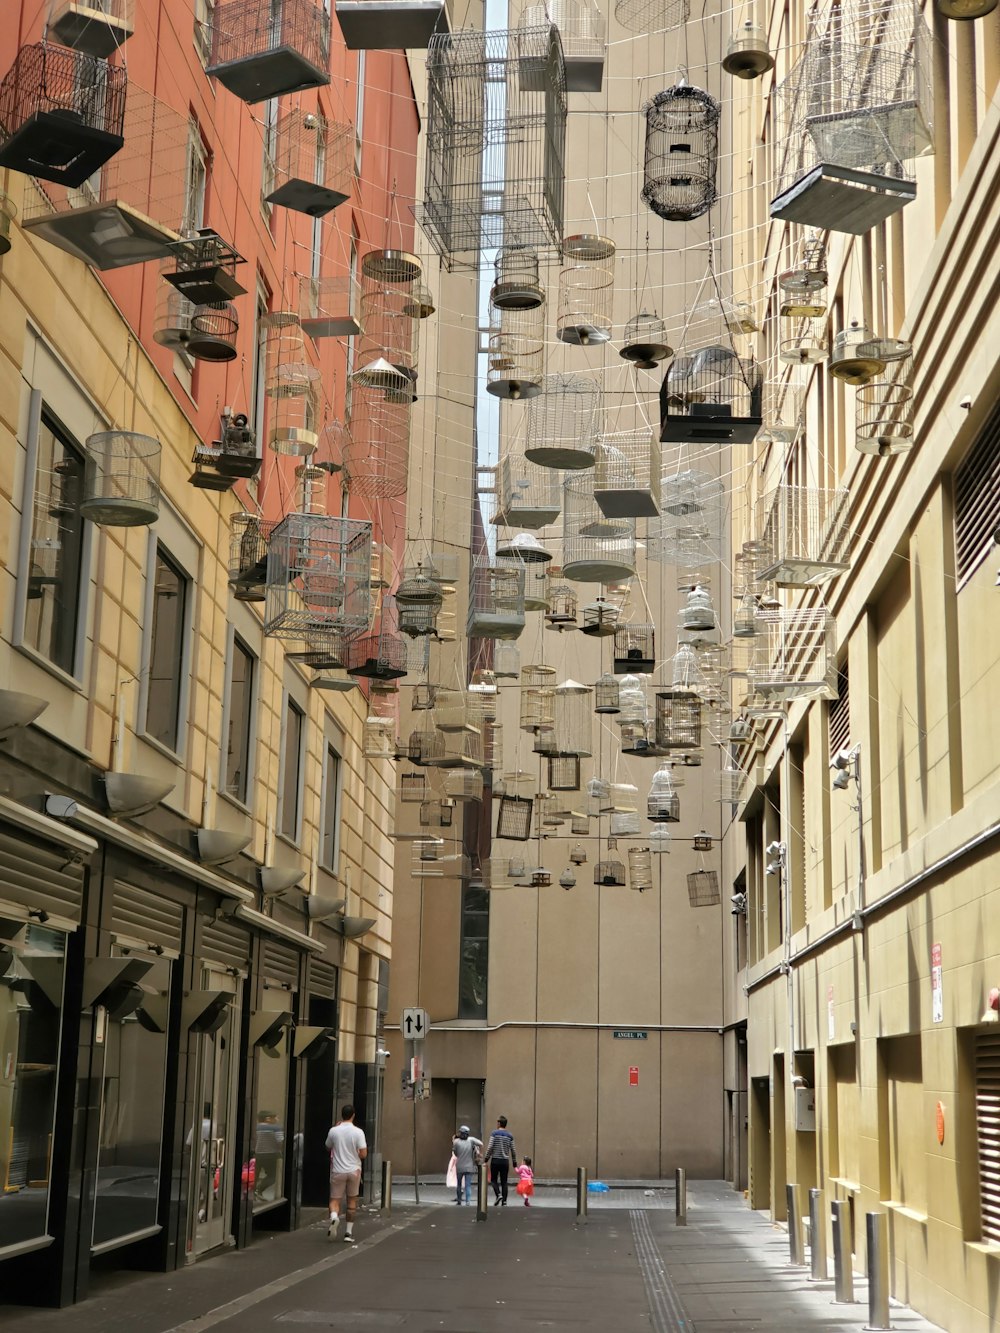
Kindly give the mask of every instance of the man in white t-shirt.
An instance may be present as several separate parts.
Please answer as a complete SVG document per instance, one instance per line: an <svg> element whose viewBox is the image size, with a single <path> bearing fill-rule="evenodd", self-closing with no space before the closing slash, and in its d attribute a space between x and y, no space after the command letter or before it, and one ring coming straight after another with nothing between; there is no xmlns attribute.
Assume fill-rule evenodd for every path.
<svg viewBox="0 0 1000 1333"><path fill-rule="evenodd" d="M350 1103L342 1106L340 1122L331 1128L326 1138L326 1146L330 1153L330 1218L327 1234L330 1239L335 1238L339 1228L341 1205L346 1196L346 1222L344 1242L354 1244L353 1228L362 1171L362 1163L367 1155L367 1145L363 1131L353 1123L355 1108Z"/></svg>

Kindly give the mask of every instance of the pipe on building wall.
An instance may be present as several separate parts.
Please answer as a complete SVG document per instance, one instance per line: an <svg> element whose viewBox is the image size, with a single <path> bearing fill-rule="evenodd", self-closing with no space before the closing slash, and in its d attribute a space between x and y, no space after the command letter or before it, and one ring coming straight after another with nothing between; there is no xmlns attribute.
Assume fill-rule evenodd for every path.
<svg viewBox="0 0 1000 1333"><path fill-rule="evenodd" d="M451 1023L431 1023L430 1032L488 1033L510 1028L609 1030L641 1030L649 1032L699 1032L723 1035L726 1029L722 1025L714 1024L707 1025L659 1024L644 1023L640 1025L619 1023L527 1020L506 1020L496 1024L477 1026L467 1026ZM400 1025L386 1024L386 1031L400 1031Z"/></svg>

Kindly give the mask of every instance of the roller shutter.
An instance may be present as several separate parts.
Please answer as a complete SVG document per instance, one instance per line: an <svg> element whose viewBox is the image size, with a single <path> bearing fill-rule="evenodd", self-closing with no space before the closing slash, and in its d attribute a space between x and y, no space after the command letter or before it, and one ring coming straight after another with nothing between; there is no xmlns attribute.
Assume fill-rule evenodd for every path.
<svg viewBox="0 0 1000 1333"><path fill-rule="evenodd" d="M982 1230L982 1241L1000 1243L1000 1033L990 1033L976 1036L976 1115Z"/></svg>
<svg viewBox="0 0 1000 1333"><path fill-rule="evenodd" d="M310 963L309 980L309 992L331 999L335 997L336 979L336 969L333 965L313 958Z"/></svg>
<svg viewBox="0 0 1000 1333"><path fill-rule="evenodd" d="M0 899L26 908L30 911L43 911L51 915L66 918L78 925L81 919L84 879L87 868L67 848L48 843L7 825L0 825Z"/></svg>
<svg viewBox="0 0 1000 1333"><path fill-rule="evenodd" d="M298 990L299 962L299 954L294 950L268 940L263 942L262 955L262 973L267 980L279 983L293 990Z"/></svg>
<svg viewBox="0 0 1000 1333"><path fill-rule="evenodd" d="M211 921L204 926L201 938L201 955L205 962L217 963L243 971L247 968L249 953L249 936L245 930L226 921Z"/></svg>
<svg viewBox="0 0 1000 1333"><path fill-rule="evenodd" d="M152 891L119 882L115 884L112 912L112 930L115 935L138 941L176 954L180 952L182 940L183 910L182 906Z"/></svg>

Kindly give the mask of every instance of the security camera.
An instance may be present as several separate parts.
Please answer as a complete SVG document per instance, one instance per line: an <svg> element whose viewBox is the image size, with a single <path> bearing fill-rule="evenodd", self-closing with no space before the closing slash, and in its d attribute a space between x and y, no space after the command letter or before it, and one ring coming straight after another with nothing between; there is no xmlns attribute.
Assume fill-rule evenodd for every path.
<svg viewBox="0 0 1000 1333"><path fill-rule="evenodd" d="M972 399L970 395L964 395L959 401L959 407L966 411L970 411L972 404Z"/></svg>
<svg viewBox="0 0 1000 1333"><path fill-rule="evenodd" d="M845 769L838 772L832 783L832 788L839 791L844 790L848 787L850 780L850 775Z"/></svg>
<svg viewBox="0 0 1000 1333"><path fill-rule="evenodd" d="M838 770L846 770L851 762L852 755L849 749L841 749L833 758L830 763L830 768Z"/></svg>
<svg viewBox="0 0 1000 1333"><path fill-rule="evenodd" d="M766 854L770 857L779 857L784 851L784 844L776 840L769 843L766 847Z"/></svg>
<svg viewBox="0 0 1000 1333"><path fill-rule="evenodd" d="M63 819L72 819L78 812L78 803L71 798L58 794L47 793L45 801L45 813L52 817Z"/></svg>

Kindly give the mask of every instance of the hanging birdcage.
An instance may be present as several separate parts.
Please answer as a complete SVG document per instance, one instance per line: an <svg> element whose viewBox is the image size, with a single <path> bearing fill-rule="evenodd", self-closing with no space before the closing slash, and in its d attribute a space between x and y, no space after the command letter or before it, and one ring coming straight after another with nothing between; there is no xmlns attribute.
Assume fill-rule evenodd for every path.
<svg viewBox="0 0 1000 1333"><path fill-rule="evenodd" d="M702 216L715 203L720 105L709 93L682 83L657 94L642 107L646 120L644 181L641 193L642 201L663 220L687 222Z"/></svg>
<svg viewBox="0 0 1000 1333"><path fill-rule="evenodd" d="M594 466L596 448L603 428L603 396L600 386L592 376L560 373L544 376L542 394L528 403L525 420L525 458L543 467L561 469L588 469Z"/></svg>
<svg viewBox="0 0 1000 1333"><path fill-rule="evenodd" d="M212 15L212 50L206 73L215 77L238 98L251 104L330 83L330 17L323 6L311 0L218 0Z"/></svg>
<svg viewBox="0 0 1000 1333"><path fill-rule="evenodd" d="M665 322L658 316L644 311L629 319L625 326L622 344L619 354L622 358L632 363L637 369L654 370L659 362L673 354L668 341Z"/></svg>
<svg viewBox="0 0 1000 1333"><path fill-rule="evenodd" d="M306 463L295 468L296 492L295 510L300 513L322 514L327 512L326 486L329 478L325 470ZM373 587L376 581L373 574Z"/></svg>
<svg viewBox="0 0 1000 1333"><path fill-rule="evenodd" d="M779 379L765 379L763 385L762 404L763 426L757 437L758 445L770 442L789 444L797 439L803 428L804 386L787 377Z"/></svg>
<svg viewBox="0 0 1000 1333"><path fill-rule="evenodd" d="M719 905L721 901L717 871L701 869L690 873L686 877L690 906L694 908Z"/></svg>
<svg viewBox="0 0 1000 1333"><path fill-rule="evenodd" d="M818 228L860 235L904 206L917 192L907 164L931 146L931 37L918 8L903 5L889 10L878 19L878 41L872 41L873 21L867 6L853 11L832 10L811 35L801 58L776 90L776 139L785 146L778 172L778 193L771 203L771 217Z"/></svg>
<svg viewBox="0 0 1000 1333"><path fill-rule="evenodd" d="M483 797L483 776L481 771L469 768L454 768L447 771L444 781L444 792L446 797L454 801L481 801Z"/></svg>
<svg viewBox="0 0 1000 1333"><path fill-rule="evenodd" d="M128 76L124 65L112 66L106 61L83 52L44 42L22 46L0 85L0 166L69 187L80 187L123 147Z"/></svg>
<svg viewBox="0 0 1000 1333"><path fill-rule="evenodd" d="M626 887L626 874L624 864L619 859L607 859L595 862L594 879L595 886L604 887Z"/></svg>
<svg viewBox="0 0 1000 1333"><path fill-rule="evenodd" d="M665 472L661 484L660 518L649 521L647 529L647 556L652 561L675 565L681 569L690 569L717 562L722 548L725 488L719 478L698 470L687 470L672 475Z"/></svg>
<svg viewBox="0 0 1000 1333"><path fill-rule="evenodd" d="M355 395L352 401L351 432L342 452L348 490L353 494L369 499L385 499L404 495L407 489L408 477L411 406L409 402L396 402L383 395L363 393Z"/></svg>
<svg viewBox="0 0 1000 1333"><path fill-rule="evenodd" d="M654 855L670 854L672 838L670 832L664 824L655 824L648 834L649 851Z"/></svg>
<svg viewBox="0 0 1000 1333"><path fill-rule="evenodd" d="M394 758L396 752L395 723L394 718L372 715L366 719L363 729L362 751L366 758L379 759Z"/></svg>
<svg viewBox="0 0 1000 1333"><path fill-rule="evenodd" d="M425 725L411 732L406 745L407 756L411 762L419 766L431 766L444 752L444 735L431 725Z"/></svg>
<svg viewBox="0 0 1000 1333"><path fill-rule="evenodd" d="M726 73L745 80L758 78L774 67L774 59L769 51L765 31L751 20L747 20L742 29L733 34L729 41L726 55L722 61L722 68Z"/></svg>
<svg viewBox="0 0 1000 1333"><path fill-rule="evenodd" d="M300 107L289 107L278 116L275 134L273 185L266 197L267 202L315 217L324 216L348 198L353 184L354 130L349 124L330 121L317 111L307 111Z"/></svg>
<svg viewBox="0 0 1000 1333"><path fill-rule="evenodd" d="M262 316L260 323L265 342L265 394L273 401L269 419L268 444L278 454L305 457L314 452L318 442L315 419L316 398L321 371L309 361L299 316L293 311L278 311Z"/></svg>
<svg viewBox="0 0 1000 1333"><path fill-rule="evenodd" d="M134 0L53 0L47 32L54 40L62 45L98 58L108 58L117 52L134 32Z"/></svg>
<svg viewBox="0 0 1000 1333"><path fill-rule="evenodd" d="M784 586L821 586L849 567L852 535L849 524L849 493L846 488L838 489L782 484L759 500L756 524L764 550L768 553L760 572L760 578Z"/></svg>
<svg viewBox="0 0 1000 1333"><path fill-rule="evenodd" d="M555 334L561 342L573 345L586 346L607 342L611 337L615 243L604 236L585 234L566 237L563 243L563 265L559 277L559 306Z"/></svg>
<svg viewBox="0 0 1000 1333"><path fill-rule="evenodd" d="M641 829L639 811L637 807L632 809L619 809L612 812L610 816L610 833L612 837L626 837L639 836ZM628 799L637 801L638 797L636 789L632 786Z"/></svg>
<svg viewBox="0 0 1000 1333"><path fill-rule="evenodd" d="M629 887L638 892L647 891L653 887L651 852L650 847L635 847L628 850L628 867Z"/></svg>
<svg viewBox="0 0 1000 1333"><path fill-rule="evenodd" d="M438 729L440 744L436 745L434 755L425 761L431 766L447 769L468 767L482 769L484 765L484 749L481 731L443 732Z"/></svg>
<svg viewBox="0 0 1000 1333"><path fill-rule="evenodd" d="M448 28L448 15L445 0L336 0L336 12L346 47L350 50L425 50L434 33Z"/></svg>
<svg viewBox="0 0 1000 1333"><path fill-rule="evenodd" d="M213 362L229 362L237 356L236 337L239 328L236 308L230 301L197 305L171 286L162 283L158 290L156 321L153 337L158 344L177 351L183 351L195 359Z"/></svg>
<svg viewBox="0 0 1000 1333"><path fill-rule="evenodd" d="M493 645L493 669L498 679L518 679L520 674L520 650L516 642L508 640L494 640Z"/></svg>
<svg viewBox="0 0 1000 1333"><path fill-rule="evenodd" d="M739 804L742 798L742 792L745 775L741 769L729 763L719 771L718 778L718 801L723 804Z"/></svg>
<svg viewBox="0 0 1000 1333"><path fill-rule="evenodd" d="M453 801L438 798L425 800L421 804L419 812L419 822L422 827L429 828L450 828L454 825L455 815L455 806Z"/></svg>
<svg viewBox="0 0 1000 1333"><path fill-rule="evenodd" d="M398 633L394 601L387 597L383 600L378 632L361 635L351 640L347 647L346 668L350 675L376 681L390 681L400 679L407 674L406 654L405 647Z"/></svg>
<svg viewBox="0 0 1000 1333"><path fill-rule="evenodd" d="M719 629L718 620L710 594L706 588L697 584L686 596L685 603L678 613L678 627L681 632L692 634L710 633Z"/></svg>
<svg viewBox="0 0 1000 1333"><path fill-rule="evenodd" d="M0 257L7 253L11 248L11 228L17 212L16 207L13 202L4 192L0 190Z"/></svg>
<svg viewBox="0 0 1000 1333"><path fill-rule="evenodd" d="M578 756L568 755L554 755L548 757L548 788L554 792L578 792L580 788L580 761Z"/></svg>
<svg viewBox="0 0 1000 1333"><path fill-rule="evenodd" d="M734 614L732 630L733 637L739 639L751 638L757 633L756 616L758 605L757 597L752 592L746 592Z"/></svg>
<svg viewBox="0 0 1000 1333"><path fill-rule="evenodd" d="M483 768L492 770L495 774L503 765L503 725L495 720L487 720L482 724L483 762Z"/></svg>
<svg viewBox="0 0 1000 1333"><path fill-rule="evenodd" d="M557 519L561 511L561 485L558 471L532 463L521 454L508 452L501 456L497 476L496 511L492 520L494 524L504 524L515 528L538 529L546 526Z"/></svg>
<svg viewBox="0 0 1000 1333"><path fill-rule="evenodd" d="M546 0L524 7L520 26L526 28L544 27L549 24L557 27L565 60L566 92L601 92L605 53L606 27L603 16L595 6L586 2L577 4L574 0ZM522 64L522 79L527 82L544 74L544 68L532 63L530 55Z"/></svg>
<svg viewBox="0 0 1000 1333"><path fill-rule="evenodd" d="M580 810L576 810L571 814L570 827L570 833L574 836L587 836L589 833L589 818L587 814ZM587 856L584 852L584 860Z"/></svg>
<svg viewBox="0 0 1000 1333"><path fill-rule="evenodd" d="M655 627L651 624L640 624L631 623L618 626L615 634L614 657L614 674L631 673L651 674L655 668Z"/></svg>
<svg viewBox="0 0 1000 1333"><path fill-rule="evenodd" d="M648 721L648 707L644 677L632 674L624 674L620 680L618 695L619 708L615 721L621 728L645 729ZM639 735L639 730L633 730L632 735Z"/></svg>
<svg viewBox="0 0 1000 1333"><path fill-rule="evenodd" d="M551 727L554 723L554 710L555 668L540 664L529 664L522 667L520 678L520 726L522 730L534 732L543 727Z"/></svg>
<svg viewBox="0 0 1000 1333"><path fill-rule="evenodd" d="M587 784L586 794L587 816L598 817L607 810L610 791L610 783L604 779L597 777L592 777Z"/></svg>
<svg viewBox="0 0 1000 1333"><path fill-rule="evenodd" d="M750 358L740 358L729 346L711 345L694 351L680 383L675 361L660 388L661 440L679 443L751 443L762 425L762 378L759 366Z"/></svg>
<svg viewBox="0 0 1000 1333"><path fill-rule="evenodd" d="M524 566L516 562L501 567L487 555L475 556L473 563L468 606L467 631L469 638L514 639L519 637L525 625L524 597L525 581Z"/></svg>
<svg viewBox="0 0 1000 1333"><path fill-rule="evenodd" d="M597 681L594 688L594 712L601 714L617 714L619 710L619 684L615 677L605 672Z"/></svg>
<svg viewBox="0 0 1000 1333"><path fill-rule="evenodd" d="M752 641L754 653L747 675L749 690L767 697L769 701L813 697L833 699L837 697L836 630L834 617L824 608L762 609L758 613L758 633Z"/></svg>
<svg viewBox="0 0 1000 1333"><path fill-rule="evenodd" d="M682 27L688 20L690 11L689 0L615 0L615 19L622 27L644 36Z"/></svg>
<svg viewBox="0 0 1000 1333"><path fill-rule="evenodd" d="M887 360L880 355L871 331L855 319L848 328L840 331L835 336L828 368L831 375L852 385L859 386L869 383L886 370Z"/></svg>
<svg viewBox="0 0 1000 1333"><path fill-rule="evenodd" d="M264 587L266 581L268 541L276 521L263 519L253 514L241 512L233 515L230 521L230 538L228 575L229 581L234 587L237 600L254 601L263 601L265 596Z"/></svg>
<svg viewBox="0 0 1000 1333"><path fill-rule="evenodd" d="M361 310L362 338L357 352L356 367L351 374L352 386L397 395L392 401L413 401L417 376L418 321L413 312L411 281L392 282L366 277L362 283Z"/></svg>
<svg viewBox="0 0 1000 1333"><path fill-rule="evenodd" d="M268 542L264 634L285 638L300 638L314 631L337 629L346 634L362 632L367 628L371 611L370 560L372 523L323 515L290 514L273 528Z"/></svg>
<svg viewBox="0 0 1000 1333"><path fill-rule="evenodd" d="M538 797L536 804L536 821L544 828L552 829L561 826L569 816L569 812L565 808L565 802L560 796L549 794L543 794Z"/></svg>
<svg viewBox="0 0 1000 1333"><path fill-rule="evenodd" d="M304 276L300 281L299 312L303 332L314 340L335 337L345 337L362 333L360 310L360 287L356 279L348 274L325 277Z"/></svg>
<svg viewBox="0 0 1000 1333"><path fill-rule="evenodd" d="M702 701L696 694L686 690L659 691L656 696L656 745L664 751L698 748L701 741L701 723Z"/></svg>
<svg viewBox="0 0 1000 1333"><path fill-rule="evenodd" d="M466 691L452 688L439 687L436 694L434 713L435 725L441 730L447 732L480 731L480 722L478 704L470 699Z"/></svg>
<svg viewBox="0 0 1000 1333"><path fill-rule="evenodd" d="M660 446L655 432L647 430L606 433L597 446L593 484L595 500L604 514L611 518L656 516L659 512L661 469Z"/></svg>
<svg viewBox="0 0 1000 1333"><path fill-rule="evenodd" d="M619 607L600 597L583 608L583 622L580 628L583 633L595 637L609 637L615 633L619 622L621 612Z"/></svg>
<svg viewBox="0 0 1000 1333"><path fill-rule="evenodd" d="M550 582L548 593L548 608L544 615L548 627L558 630L576 627L578 600L575 590L569 585L563 582ZM550 579L554 569L550 567L549 573ZM561 576L561 566L555 571Z"/></svg>
<svg viewBox="0 0 1000 1333"><path fill-rule="evenodd" d="M855 424L855 446L860 452L883 457L910 450L914 444L912 419L913 401L912 389L904 382L896 380L873 381L859 388L856 397Z"/></svg>
<svg viewBox="0 0 1000 1333"><path fill-rule="evenodd" d="M400 632L410 637L428 636L435 634L438 614L444 601L440 587L423 568L419 561L416 566L405 570L403 578L397 587L395 596L398 614L398 624Z"/></svg>
<svg viewBox="0 0 1000 1333"><path fill-rule="evenodd" d="M594 498L590 474L568 475L563 485L563 576L573 582L612 583L630 578L636 571L635 520L630 518L608 518L602 512Z"/></svg>
<svg viewBox="0 0 1000 1333"><path fill-rule="evenodd" d="M569 861L574 865L581 865L587 863L587 854L581 843L576 843L570 852L569 857Z"/></svg>
<svg viewBox="0 0 1000 1333"><path fill-rule="evenodd" d="M559 884L563 889L568 890L572 888L576 885L576 875L569 867L560 874L559 880Z"/></svg>
<svg viewBox="0 0 1000 1333"><path fill-rule="evenodd" d="M674 780L670 767L664 763L656 772L653 777L647 799L647 818L651 821L659 823L680 822L680 800L675 788Z"/></svg>
<svg viewBox="0 0 1000 1333"><path fill-rule="evenodd" d="M544 307L500 308L490 302L487 371L487 391L495 397L514 401L534 398L542 392L544 364Z"/></svg>
<svg viewBox="0 0 1000 1333"><path fill-rule="evenodd" d="M566 680L555 688L552 701L553 713L554 753L566 756L589 756L592 752L592 693L591 688L573 680Z"/></svg>
<svg viewBox="0 0 1000 1333"><path fill-rule="evenodd" d="M153 524L159 516L160 488L159 484L161 445L157 438L129 431L113 430L93 434L87 438L84 486L79 511L83 518L102 526L130 527Z"/></svg>
<svg viewBox="0 0 1000 1333"><path fill-rule="evenodd" d="M429 790L427 775L421 773L403 772L399 774L397 788L397 798L400 802L410 804L418 804L427 799Z"/></svg>
<svg viewBox="0 0 1000 1333"><path fill-rule="evenodd" d="M416 214L434 248L443 257L515 244L546 250L561 244L566 110L565 64L558 35L548 23L537 28L483 32L470 29L432 37L427 56L428 104L425 197Z"/></svg>
<svg viewBox="0 0 1000 1333"><path fill-rule="evenodd" d="M825 323L821 320L807 319L803 320L797 319L783 320L784 327L779 342L778 357L783 363L794 365L810 365L822 363L828 356L828 347Z"/></svg>
<svg viewBox="0 0 1000 1333"><path fill-rule="evenodd" d="M490 304L500 310L507 311L516 310L520 311L533 310L543 306L545 299L544 291L539 280L539 264L537 252L528 245L508 245L498 249L495 260L495 279L490 291Z"/></svg>
<svg viewBox="0 0 1000 1333"><path fill-rule="evenodd" d="M822 240L808 236L803 242L799 259L795 266L779 274L778 281L781 294L779 313L782 317L817 318L824 316L827 311L827 293L828 275L825 246Z"/></svg>
<svg viewBox="0 0 1000 1333"><path fill-rule="evenodd" d="M506 794L500 799L495 837L499 839L526 841L530 838L533 806L533 798Z"/></svg>

